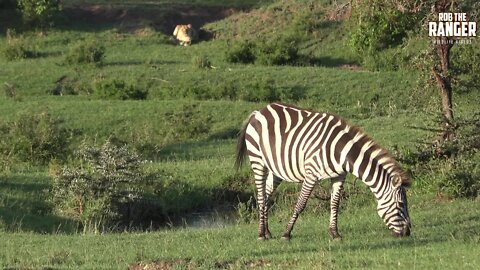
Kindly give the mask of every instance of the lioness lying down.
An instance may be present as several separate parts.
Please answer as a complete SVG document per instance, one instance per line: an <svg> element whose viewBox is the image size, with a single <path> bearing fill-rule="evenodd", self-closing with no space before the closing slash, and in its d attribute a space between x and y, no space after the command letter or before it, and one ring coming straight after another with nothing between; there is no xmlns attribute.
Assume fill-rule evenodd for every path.
<svg viewBox="0 0 480 270"><path fill-rule="evenodd" d="M174 37L178 40L179 44L185 46L191 45L192 41L196 41L197 39L197 31L193 28L191 24L186 24L188 25L177 25L173 33Z"/></svg>

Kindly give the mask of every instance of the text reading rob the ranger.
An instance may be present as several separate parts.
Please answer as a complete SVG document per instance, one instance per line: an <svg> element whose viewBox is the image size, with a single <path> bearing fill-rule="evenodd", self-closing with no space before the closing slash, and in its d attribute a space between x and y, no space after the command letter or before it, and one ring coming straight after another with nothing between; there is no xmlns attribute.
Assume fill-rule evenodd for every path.
<svg viewBox="0 0 480 270"><path fill-rule="evenodd" d="M438 21L429 22L429 36L434 37L472 37L476 36L476 29L477 25L476 22L468 21L466 13L438 13Z"/></svg>

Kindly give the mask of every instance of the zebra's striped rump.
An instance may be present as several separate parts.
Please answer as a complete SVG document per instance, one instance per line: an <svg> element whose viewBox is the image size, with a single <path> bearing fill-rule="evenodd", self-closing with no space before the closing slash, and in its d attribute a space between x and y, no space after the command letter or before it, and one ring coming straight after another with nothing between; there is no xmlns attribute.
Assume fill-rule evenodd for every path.
<svg viewBox="0 0 480 270"><path fill-rule="evenodd" d="M284 234L284 238L289 238L296 220L303 210L317 180L332 179L330 231L333 238L340 237L337 231L337 211L346 174L351 173L361 179L372 191L378 202L378 213L390 229L397 235L410 235L410 226L405 189L409 182L408 178L392 156L357 128L350 125L343 119L333 114L316 112L278 103L272 103L261 109L252 113L243 125L238 143L236 167L240 166L246 154L249 158L257 189L257 202L260 213L259 239L268 234L267 207L269 197L282 180L293 182L302 183L302 189L293 215Z"/></svg>

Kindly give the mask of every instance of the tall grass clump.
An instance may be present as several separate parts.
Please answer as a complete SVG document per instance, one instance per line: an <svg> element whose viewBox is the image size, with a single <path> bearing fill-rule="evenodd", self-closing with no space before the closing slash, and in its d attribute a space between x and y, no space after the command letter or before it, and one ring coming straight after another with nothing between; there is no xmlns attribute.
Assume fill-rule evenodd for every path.
<svg viewBox="0 0 480 270"><path fill-rule="evenodd" d="M83 64L94 64L98 65L101 64L105 56L105 47L99 42L93 39L87 39L78 42L71 46L68 52L65 57L65 62L70 65Z"/></svg>
<svg viewBox="0 0 480 270"><path fill-rule="evenodd" d="M191 61L193 67L197 69L208 69L212 67L211 61L205 56L194 56Z"/></svg>
<svg viewBox="0 0 480 270"><path fill-rule="evenodd" d="M18 36L14 31L16 30L8 29L6 33L6 45L2 52L4 56L7 61L11 61L29 58L33 58L38 56L38 52L32 47L32 45L21 36Z"/></svg>
<svg viewBox="0 0 480 270"><path fill-rule="evenodd" d="M62 119L54 117L50 114L46 112L40 113L25 113L21 115L16 120L0 122L0 154L4 159L15 160L37 164L45 164L54 159L63 159L69 154L69 143L72 137L72 132L68 128L64 127Z"/></svg>
<svg viewBox="0 0 480 270"><path fill-rule="evenodd" d="M111 79L107 80L96 81L93 85L93 94L98 97L102 99L109 99L130 100L128 99L137 100L145 100L148 95L148 90L143 88L136 84L130 84L118 79Z"/></svg>
<svg viewBox="0 0 480 270"><path fill-rule="evenodd" d="M95 232L110 231L116 229L120 223L128 225L134 215L129 207L134 203L141 200L145 186L151 177L144 169L143 162L138 154L130 149L125 145L117 145L110 140L99 146L94 146L83 143L79 150L75 152L74 161L64 167L54 175L52 189L52 201L56 208L56 212L60 215L74 219L80 223L84 232Z"/></svg>
<svg viewBox="0 0 480 270"><path fill-rule="evenodd" d="M14 85L7 82L6 81L3 85L4 92L5 96L14 100L20 100L17 87Z"/></svg>

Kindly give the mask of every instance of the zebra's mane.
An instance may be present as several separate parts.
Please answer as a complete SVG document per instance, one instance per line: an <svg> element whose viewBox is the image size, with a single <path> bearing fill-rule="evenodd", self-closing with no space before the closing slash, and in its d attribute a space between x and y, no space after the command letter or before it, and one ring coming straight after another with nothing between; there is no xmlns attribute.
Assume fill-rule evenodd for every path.
<svg viewBox="0 0 480 270"><path fill-rule="evenodd" d="M397 161L389 151L380 145L358 126L352 125L346 122L343 118L336 115L332 116L339 118L345 125L349 127L349 133L354 136L358 134L362 135L362 140L370 141L374 144L371 146L372 152L375 151L380 150L380 151L376 158L381 157L382 159L386 159L385 164L392 164L393 166L391 170L391 174L394 174L400 176L402 182L402 186L409 187L411 184L411 180L407 173L405 172Z"/></svg>

